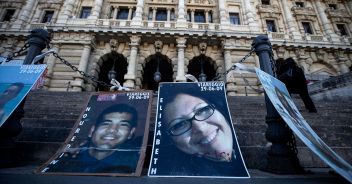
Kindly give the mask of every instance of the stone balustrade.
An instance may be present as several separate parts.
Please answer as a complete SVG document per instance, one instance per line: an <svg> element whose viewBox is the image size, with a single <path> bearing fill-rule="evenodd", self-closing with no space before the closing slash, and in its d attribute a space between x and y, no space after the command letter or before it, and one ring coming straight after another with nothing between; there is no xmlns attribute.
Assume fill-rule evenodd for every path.
<svg viewBox="0 0 352 184"><path fill-rule="evenodd" d="M309 41L320 42L324 42L329 40L325 37L321 35L316 35L306 34L303 36L304 40Z"/></svg>

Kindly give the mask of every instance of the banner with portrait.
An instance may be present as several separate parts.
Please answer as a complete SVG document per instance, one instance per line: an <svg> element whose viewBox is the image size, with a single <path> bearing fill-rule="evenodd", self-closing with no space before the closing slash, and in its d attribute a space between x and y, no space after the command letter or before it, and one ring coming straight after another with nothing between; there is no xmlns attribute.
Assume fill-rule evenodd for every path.
<svg viewBox="0 0 352 184"><path fill-rule="evenodd" d="M320 138L309 125L302 116L292 100L285 86L282 82L257 68L256 67L256 72L258 77L264 88L267 95L278 112L287 124L304 143L317 155L327 164L331 167L338 173L344 177L349 181L352 182L352 166L337 154L327 145Z"/></svg>
<svg viewBox="0 0 352 184"><path fill-rule="evenodd" d="M243 160L241 152L239 148L227 102L225 87L223 82L200 82L198 83L160 83L159 88L158 100L153 147L148 176L153 177L199 177L222 178L249 178L249 174Z"/></svg>
<svg viewBox="0 0 352 184"><path fill-rule="evenodd" d="M0 126L5 122L25 97L30 90L35 88L35 89L39 88L38 82L40 78L44 78L44 72L46 69L46 65L0 65Z"/></svg>
<svg viewBox="0 0 352 184"><path fill-rule="evenodd" d="M88 103L67 139L63 147L45 164L37 170L38 173L51 174L86 175L134 176L140 176L145 156L146 147L148 136L150 114L150 110L152 95L151 91L130 91L128 92L102 93L96 93L91 96Z"/></svg>

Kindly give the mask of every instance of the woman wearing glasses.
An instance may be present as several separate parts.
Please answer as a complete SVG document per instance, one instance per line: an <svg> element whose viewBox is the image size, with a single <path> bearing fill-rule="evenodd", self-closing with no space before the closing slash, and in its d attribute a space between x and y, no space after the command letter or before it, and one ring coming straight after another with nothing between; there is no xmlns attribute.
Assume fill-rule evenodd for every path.
<svg viewBox="0 0 352 184"><path fill-rule="evenodd" d="M198 97L180 93L175 98L172 102L167 105L165 109L166 125L167 132L170 136L176 147L185 153L188 154L206 158L210 160L219 161L223 161L227 162L232 160L232 149L233 141L232 132L228 122L222 114L216 109L214 105L209 103Z"/></svg>
<svg viewBox="0 0 352 184"><path fill-rule="evenodd" d="M248 175L235 140L227 107L225 96L219 91L200 93L199 89L191 86L188 89L177 92L173 90L164 90L168 93L163 96L163 108L162 112L163 116L162 120L164 133L161 140L162 143L159 156L166 156L160 158L158 169L159 174L163 175L188 176L232 176L247 177Z"/></svg>

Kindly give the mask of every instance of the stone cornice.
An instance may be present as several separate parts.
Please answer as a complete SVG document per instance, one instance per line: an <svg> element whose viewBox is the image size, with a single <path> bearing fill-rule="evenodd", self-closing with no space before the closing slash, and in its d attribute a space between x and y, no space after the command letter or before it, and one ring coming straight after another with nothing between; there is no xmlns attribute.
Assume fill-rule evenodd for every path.
<svg viewBox="0 0 352 184"><path fill-rule="evenodd" d="M281 8L280 10L279 6L275 5L266 5L260 4L255 7L257 8L259 13L261 14L262 13L279 14L281 14Z"/></svg>
<svg viewBox="0 0 352 184"><path fill-rule="evenodd" d="M291 10L293 14L293 16L297 16L301 15L308 16L312 16L316 17L317 15L317 14L312 7L292 7Z"/></svg>

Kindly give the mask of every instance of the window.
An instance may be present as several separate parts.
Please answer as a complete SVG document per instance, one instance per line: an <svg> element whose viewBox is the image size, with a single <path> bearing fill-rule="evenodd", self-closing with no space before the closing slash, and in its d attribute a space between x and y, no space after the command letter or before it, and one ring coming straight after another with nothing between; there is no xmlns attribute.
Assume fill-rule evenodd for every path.
<svg viewBox="0 0 352 184"><path fill-rule="evenodd" d="M167 19L167 10L165 9L157 9L156 14L156 21L166 21Z"/></svg>
<svg viewBox="0 0 352 184"><path fill-rule="evenodd" d="M263 5L270 5L270 0L263 0L261 1Z"/></svg>
<svg viewBox="0 0 352 184"><path fill-rule="evenodd" d="M187 12L187 21L190 22L191 22L191 13L189 9Z"/></svg>
<svg viewBox="0 0 352 184"><path fill-rule="evenodd" d="M228 14L230 15L230 20L231 24L237 25L241 24L240 23L239 13L232 13Z"/></svg>
<svg viewBox="0 0 352 184"><path fill-rule="evenodd" d="M111 6L110 9L110 14L109 18L112 19L116 17L113 17L114 15L114 7Z"/></svg>
<svg viewBox="0 0 352 184"><path fill-rule="evenodd" d="M213 23L213 15L212 11L209 11L208 15L208 19L209 23Z"/></svg>
<svg viewBox="0 0 352 184"><path fill-rule="evenodd" d="M127 20L128 18L129 13L129 9L125 7L124 8L120 8L117 15L116 19L118 19Z"/></svg>
<svg viewBox="0 0 352 184"><path fill-rule="evenodd" d="M134 8L136 7L132 8L132 13L131 20L134 16L135 17L136 12L136 8Z"/></svg>
<svg viewBox="0 0 352 184"><path fill-rule="evenodd" d="M302 22L302 25L304 29L305 33L309 34L313 34L313 31L312 30L309 22Z"/></svg>
<svg viewBox="0 0 352 184"><path fill-rule="evenodd" d="M205 23L205 15L204 11L196 10L194 13L194 21L200 23Z"/></svg>
<svg viewBox="0 0 352 184"><path fill-rule="evenodd" d="M295 2L297 8L298 7L303 8L304 7L304 3L302 2Z"/></svg>
<svg viewBox="0 0 352 184"><path fill-rule="evenodd" d="M277 32L276 26L275 25L275 21L273 20L266 20L267 27L267 31L272 32Z"/></svg>
<svg viewBox="0 0 352 184"><path fill-rule="evenodd" d="M171 10L170 21L174 21L176 19L175 14L175 10L173 9Z"/></svg>
<svg viewBox="0 0 352 184"><path fill-rule="evenodd" d="M84 19L88 17L90 15L91 11L91 7L82 7L81 14L80 13L80 18Z"/></svg>
<svg viewBox="0 0 352 184"><path fill-rule="evenodd" d="M339 32L341 36L348 36L347 30L344 24L338 24L336 25Z"/></svg>
<svg viewBox="0 0 352 184"><path fill-rule="evenodd" d="M149 8L148 16L148 20L152 20L153 18L153 12L152 8Z"/></svg>
<svg viewBox="0 0 352 184"><path fill-rule="evenodd" d="M328 4L329 8L332 10L337 10L337 5L335 4Z"/></svg>
<svg viewBox="0 0 352 184"><path fill-rule="evenodd" d="M15 9L6 9L5 13L3 17L2 22L6 21L10 21L13 16L15 12Z"/></svg>
<svg viewBox="0 0 352 184"><path fill-rule="evenodd" d="M44 16L41 22L41 23L45 23L50 22L54 14L54 11L45 11Z"/></svg>

